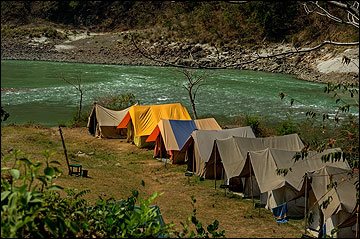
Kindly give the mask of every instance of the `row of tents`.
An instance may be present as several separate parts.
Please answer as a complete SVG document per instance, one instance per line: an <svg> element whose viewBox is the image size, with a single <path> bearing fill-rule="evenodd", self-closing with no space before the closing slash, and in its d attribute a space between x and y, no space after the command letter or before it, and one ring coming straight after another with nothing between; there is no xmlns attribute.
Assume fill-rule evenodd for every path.
<svg viewBox="0 0 360 239"><path fill-rule="evenodd" d="M259 138L256 138L250 126L227 129L222 129L214 118L192 120L185 107L179 103L158 105L134 105L121 111L114 111L95 104L89 117L88 126L89 132L97 137L108 138L125 138L139 147L154 147L154 158L170 158L171 162L177 164L187 163L187 170L205 179L224 179L223 187L227 187L233 191L243 193L245 197L259 198L261 203L274 212L279 210L283 212L279 218L290 217L308 217L308 232L319 234L334 235L338 237L352 237L357 233L358 223L354 219L355 211L358 207L355 182L359 179L353 173L348 163L342 157L341 149L329 149L322 152L306 152L306 158L302 159L304 144L297 134ZM341 160L323 160L330 155L335 156Z"/></svg>

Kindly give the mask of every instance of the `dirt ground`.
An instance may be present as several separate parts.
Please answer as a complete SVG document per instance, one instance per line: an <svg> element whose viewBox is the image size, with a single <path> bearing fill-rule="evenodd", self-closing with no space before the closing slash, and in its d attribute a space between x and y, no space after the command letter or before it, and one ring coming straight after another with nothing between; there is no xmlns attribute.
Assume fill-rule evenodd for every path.
<svg viewBox="0 0 360 239"><path fill-rule="evenodd" d="M174 222L177 228L181 228L180 222L185 222L192 212L191 195L196 198L197 217L205 226L217 219L220 223L220 229L225 231L226 237L238 238L243 237L260 237L267 238L271 237L300 238L303 231L303 220L291 220L286 224L277 224L269 210L262 208L253 208L251 200L243 199L238 196L219 188L220 181L217 181L217 189L214 189L214 180L201 181L196 176L188 177L184 174L186 169L185 165L176 165L168 164L152 158L152 150L140 149L122 139L99 139L92 136L87 132L87 128L62 128L68 155L71 163L81 163L83 168L88 170L88 178L67 175L67 168L64 153L58 128L49 128L29 126L7 126L2 128L1 151L3 155L1 162L2 167L11 165L11 154L18 148L31 160L45 161L42 151L49 150L53 153L52 160L58 160L61 164L61 168L64 173L56 180L56 184L69 188L80 190L89 189L90 193L86 194L85 198L92 202L100 197L105 198L113 197L119 199L126 198L131 195L131 191L135 189L139 190L141 197L146 197L155 192L162 194L153 203L158 205L166 223ZM145 185L141 185L142 179Z"/></svg>

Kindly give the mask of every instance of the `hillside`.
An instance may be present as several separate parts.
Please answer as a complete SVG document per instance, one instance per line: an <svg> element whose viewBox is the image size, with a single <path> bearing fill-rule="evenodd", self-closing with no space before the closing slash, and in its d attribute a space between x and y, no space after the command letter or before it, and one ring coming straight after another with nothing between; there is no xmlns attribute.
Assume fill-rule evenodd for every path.
<svg viewBox="0 0 360 239"><path fill-rule="evenodd" d="M300 2L251 2L244 4L233 4L226 2L181 2L137 1L111 2L91 1L85 2L75 1L41 2L12 1L1 3L2 41L2 59L22 59L68 61L93 63L151 65L165 65L165 62L196 67L230 67L293 74L302 79L314 81L356 81L358 77L358 47L337 47L329 46L308 54L296 54L292 56L267 60L260 60L247 64L238 64L254 58L254 53L261 54L293 50L297 47L312 47L325 40L350 42L358 40L358 30L317 15L307 15ZM133 35L140 48L154 57L156 61L144 57L130 40ZM352 64L346 65L340 64L343 56L352 59Z"/></svg>

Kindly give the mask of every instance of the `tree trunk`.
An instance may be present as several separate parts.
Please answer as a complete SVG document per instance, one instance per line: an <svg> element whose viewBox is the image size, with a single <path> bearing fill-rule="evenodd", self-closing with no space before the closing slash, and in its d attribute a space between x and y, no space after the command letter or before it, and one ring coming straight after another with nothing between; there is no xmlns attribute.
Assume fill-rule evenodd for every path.
<svg viewBox="0 0 360 239"><path fill-rule="evenodd" d="M197 116L197 114L195 106L195 102L193 98L191 90L189 92L189 96L191 103L192 110L194 118L195 119L199 118Z"/></svg>
<svg viewBox="0 0 360 239"><path fill-rule="evenodd" d="M78 118L78 122L80 120L81 116L82 106L83 94L82 90L78 90L80 91L80 98L79 105Z"/></svg>

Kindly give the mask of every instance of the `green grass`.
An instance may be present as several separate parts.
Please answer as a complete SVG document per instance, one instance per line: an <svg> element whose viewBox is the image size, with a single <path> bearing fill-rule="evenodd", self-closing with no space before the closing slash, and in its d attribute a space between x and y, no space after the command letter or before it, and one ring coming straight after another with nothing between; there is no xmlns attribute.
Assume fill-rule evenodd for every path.
<svg viewBox="0 0 360 239"><path fill-rule="evenodd" d="M94 203L99 197L120 199L128 197L134 189L138 189L141 196L148 196L154 192L162 193L153 203L159 205L165 222L175 222L176 228L181 229L180 222L185 222L192 211L191 196L196 198L197 217L205 226L217 219L220 223L220 229L226 231L226 237L300 237L302 232L303 220L290 220L287 224L277 225L270 211L265 209L254 209L251 200L241 198L236 195L229 193L225 194L224 189L219 189L220 181L217 181L217 189L214 190L214 180L200 180L198 176L185 177L186 165L175 165L169 164L165 166L163 162L152 158L153 151L144 149L139 149L123 140L113 139L98 139L93 137L88 133L86 128L63 128L63 133L70 161L82 164L84 169L88 170L88 178L77 177L67 175L67 168L59 132L57 128L49 128L25 126L7 126L2 128L2 138L1 151L7 158L15 149L19 149L34 160L44 161L45 157L41 154L46 149L51 149L54 154L50 159L57 160L61 163L60 167L64 173L56 180L57 184L66 188L71 188L80 190L89 189L90 193L86 194L84 198ZM12 161L1 160L2 168ZM85 153L79 156L78 151Z"/></svg>

